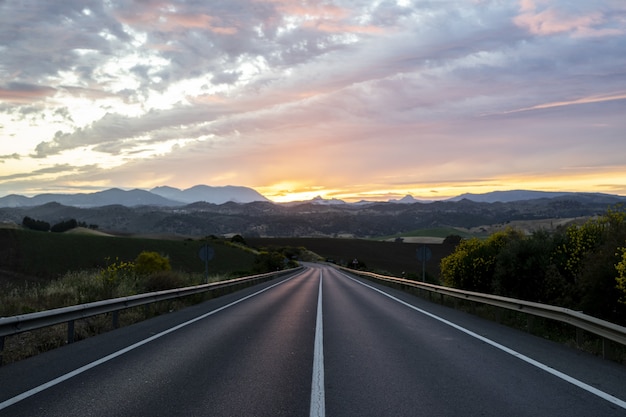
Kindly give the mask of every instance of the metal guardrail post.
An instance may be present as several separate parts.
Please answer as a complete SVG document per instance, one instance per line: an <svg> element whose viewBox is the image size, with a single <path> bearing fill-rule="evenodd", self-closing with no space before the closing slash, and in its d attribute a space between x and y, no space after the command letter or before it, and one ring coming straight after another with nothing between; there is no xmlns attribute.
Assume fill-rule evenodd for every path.
<svg viewBox="0 0 626 417"><path fill-rule="evenodd" d="M120 328L119 327L119 310L117 310L112 312L112 325L114 329Z"/></svg>
<svg viewBox="0 0 626 417"><path fill-rule="evenodd" d="M67 343L70 344L74 342L75 328L75 320L71 320L67 322Z"/></svg>

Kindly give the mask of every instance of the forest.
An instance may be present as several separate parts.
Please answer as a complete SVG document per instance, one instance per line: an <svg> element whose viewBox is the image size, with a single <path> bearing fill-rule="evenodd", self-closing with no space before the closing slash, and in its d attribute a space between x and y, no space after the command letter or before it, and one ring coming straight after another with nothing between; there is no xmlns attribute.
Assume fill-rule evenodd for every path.
<svg viewBox="0 0 626 417"><path fill-rule="evenodd" d="M485 239L472 238L461 241L453 253L441 260L441 280L444 285L471 291L487 293L564 307L626 326L626 214L622 204L608 209L606 213L588 220L583 224L559 228L554 232L538 231L529 235L512 228L496 233Z"/></svg>

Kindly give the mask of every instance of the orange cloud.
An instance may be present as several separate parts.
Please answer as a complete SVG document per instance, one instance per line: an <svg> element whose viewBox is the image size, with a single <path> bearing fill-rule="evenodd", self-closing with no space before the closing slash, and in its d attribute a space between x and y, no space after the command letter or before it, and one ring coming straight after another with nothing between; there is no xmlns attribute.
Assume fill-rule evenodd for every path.
<svg viewBox="0 0 626 417"><path fill-rule="evenodd" d="M551 108L575 105L596 103L620 100L626 99L626 92L607 95L586 97L573 100L546 103L524 108L514 110L505 112L502 114L507 114L527 111L547 109Z"/></svg>
<svg viewBox="0 0 626 417"><path fill-rule="evenodd" d="M179 14L169 14L166 18L167 24L163 24L169 29L184 28L186 29L191 28L197 28L209 30L215 33L231 35L238 32L238 28L225 26L220 18L204 14L199 15Z"/></svg>
<svg viewBox="0 0 626 417"><path fill-rule="evenodd" d="M25 104L40 100L43 98L54 95L57 90L51 87L20 84L14 84L6 88L0 88L0 103L1 101L17 104Z"/></svg>
<svg viewBox="0 0 626 417"><path fill-rule="evenodd" d="M595 12L582 15L572 15L553 7L549 7L543 10L539 10L534 2L530 0L521 0L520 7L521 14L514 18L514 23L520 27L525 28L534 34L541 35L552 35L562 33L571 33L576 36L600 36L615 35L624 33L624 30L610 29L599 29L598 27L605 23L605 17L599 12Z"/></svg>
<svg viewBox="0 0 626 417"><path fill-rule="evenodd" d="M152 29L156 28L166 31L178 31L192 28L208 30L215 33L231 35L239 32L236 27L226 25L219 17L203 14L197 14L179 13L174 9L170 9L162 5L157 5L157 7L141 9L141 13L128 13L118 16L119 20L132 26L148 26Z"/></svg>

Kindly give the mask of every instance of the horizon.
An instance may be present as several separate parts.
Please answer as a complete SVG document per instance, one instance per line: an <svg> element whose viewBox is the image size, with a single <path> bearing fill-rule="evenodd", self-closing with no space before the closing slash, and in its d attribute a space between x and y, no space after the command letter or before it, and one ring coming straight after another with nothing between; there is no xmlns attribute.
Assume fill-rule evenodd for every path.
<svg viewBox="0 0 626 417"><path fill-rule="evenodd" d="M54 3L36 0L25 5L19 2L0 2L0 195L95 192L117 187L151 189L164 183L183 190L199 183L221 186L232 184L252 188L273 202L304 201L317 197L350 201L385 201L410 195L419 200L438 201L461 195L518 189L551 192L588 192L626 196L626 72L626 3L612 1L540 0L415 3L409 0L357 4L347 0L293 3L286 0L253 0L200 4L183 0L155 2Z"/></svg>
<svg viewBox="0 0 626 417"><path fill-rule="evenodd" d="M190 187L184 188L173 187L168 185L159 185L151 188L129 187L112 187L98 190L84 191L48 192L32 194L23 194L15 193L0 195L1 199L12 195L16 195L31 198L41 195L51 194L56 195L63 195L90 194L118 189L126 192L136 190L147 191L156 194L152 191L157 188L164 187L174 188L180 191L185 191L197 187L208 187L212 188L229 187L242 187L255 191L270 202L278 204L282 204L313 201L311 200L321 199L325 201L340 200L348 203L371 202L387 202L400 200L407 197L411 197L418 202L431 202L444 201L460 197L467 194L478 196L494 193L513 193L517 192L522 193L583 193L587 193L613 195L619 197L626 197L625 195L606 193L575 191L549 191L526 189L507 189L488 191L477 193L466 192L446 197L428 199L408 194L381 199L344 199L333 197L328 198L318 195L305 199L299 199L279 201L273 200L264 195L260 192L250 187L235 185L231 184L223 186L213 186L205 184L196 184Z"/></svg>

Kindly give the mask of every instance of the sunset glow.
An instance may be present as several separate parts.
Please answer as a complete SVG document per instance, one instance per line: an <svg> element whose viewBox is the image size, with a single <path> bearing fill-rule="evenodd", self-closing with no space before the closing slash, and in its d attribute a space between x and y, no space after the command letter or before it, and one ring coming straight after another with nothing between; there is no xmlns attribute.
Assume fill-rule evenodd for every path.
<svg viewBox="0 0 626 417"><path fill-rule="evenodd" d="M92 192L114 187L149 189L163 184L184 189L198 184L248 186L276 202L335 198L347 201L400 199L407 195L423 200L445 199L462 194L516 189L592 192L626 195L626 23L626 4L613 1L532 1L386 2L255 0L215 3L186 1L65 3L2 1L0 7L0 195L54 192Z"/></svg>

